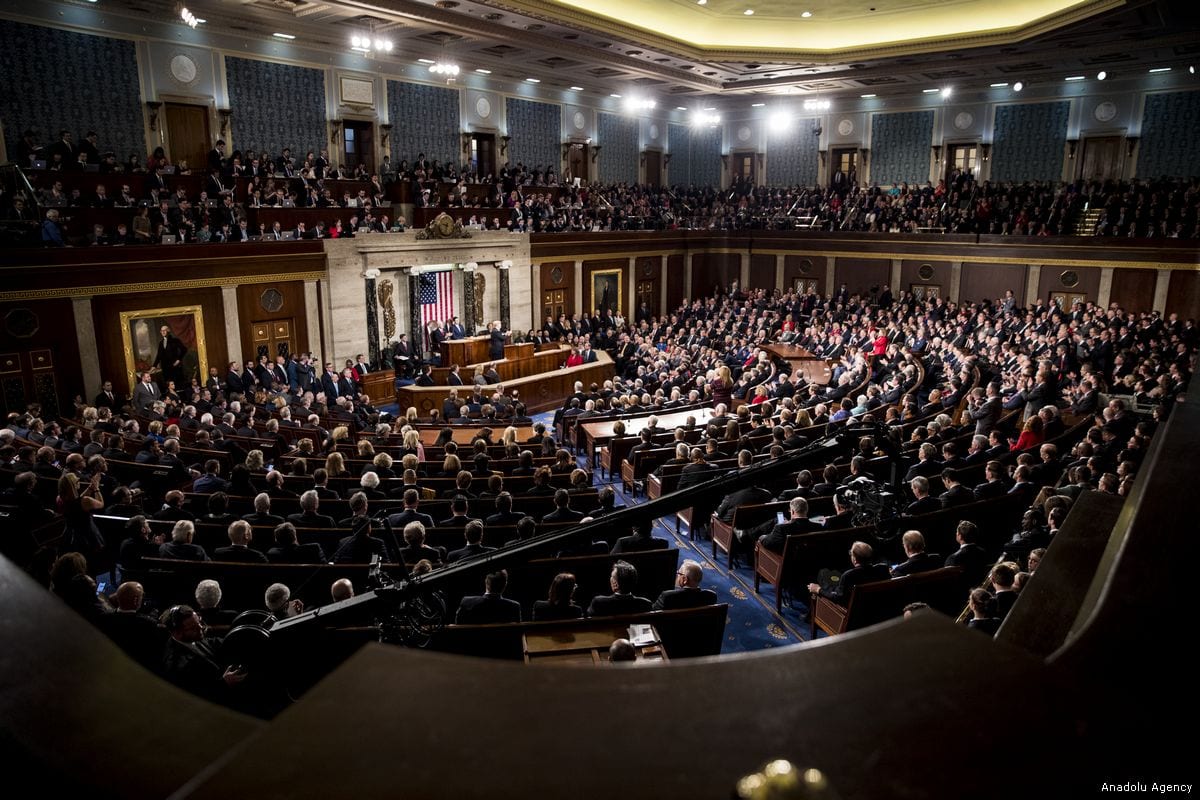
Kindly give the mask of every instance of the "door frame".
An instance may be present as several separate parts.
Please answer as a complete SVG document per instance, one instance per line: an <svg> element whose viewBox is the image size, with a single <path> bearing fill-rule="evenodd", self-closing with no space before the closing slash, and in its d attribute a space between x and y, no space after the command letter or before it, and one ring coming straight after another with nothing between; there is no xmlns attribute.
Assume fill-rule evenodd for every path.
<svg viewBox="0 0 1200 800"><path fill-rule="evenodd" d="M377 120L373 117L362 115L345 115L339 121L337 151L339 157L339 165L345 158L345 130L347 125L352 125L356 127L366 124L370 130L372 141L368 156L372 162L368 166L371 173L376 175L381 158L379 154L380 148L380 141ZM347 164L348 169L353 170L355 165Z"/></svg>
<svg viewBox="0 0 1200 800"><path fill-rule="evenodd" d="M146 115L146 140L149 144L148 154L158 146L163 146L171 157L173 164L177 161L167 140L166 106L170 104L203 107L206 111L206 124L207 144L206 153L214 146L217 138L224 139L227 143L226 153L237 149L233 146L231 130L227 127L222 131L218 117L215 99L209 97L180 94L159 93L157 99L162 105L154 113L156 117L155 131L150 130L149 110ZM189 165L194 171L199 169L201 174L206 174L206 163L197 165Z"/></svg>
<svg viewBox="0 0 1200 800"><path fill-rule="evenodd" d="M1082 178L1083 169L1089 140L1106 139L1117 139L1115 174L1109 180L1124 180L1128 162L1132 160L1127 155L1127 150L1125 146L1126 132L1110 130L1081 131L1077 145L1078 154L1072 169L1072 179Z"/></svg>

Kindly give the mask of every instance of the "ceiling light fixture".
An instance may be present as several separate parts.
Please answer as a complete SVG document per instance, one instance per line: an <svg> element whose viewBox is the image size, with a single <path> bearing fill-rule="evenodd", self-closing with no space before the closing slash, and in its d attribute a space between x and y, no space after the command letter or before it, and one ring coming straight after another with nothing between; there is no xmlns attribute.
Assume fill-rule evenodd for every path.
<svg viewBox="0 0 1200 800"><path fill-rule="evenodd" d="M755 13L753 9L747 9L742 13L747 16L751 16Z"/></svg>
<svg viewBox="0 0 1200 800"><path fill-rule="evenodd" d="M292 40L297 39L295 35L286 34L284 33L276 32L272 34L273 37L286 40Z"/></svg>
<svg viewBox="0 0 1200 800"><path fill-rule="evenodd" d="M772 113L769 119L769 126L773 132L781 132L787 130L791 125L793 121L792 117L788 113L781 111Z"/></svg>
<svg viewBox="0 0 1200 800"><path fill-rule="evenodd" d="M697 4L702 6L707 4L708 0L697 0Z"/></svg>
<svg viewBox="0 0 1200 800"><path fill-rule="evenodd" d="M477 68L475 71L476 73L484 75L490 75L492 71L487 69L481 68Z"/></svg>
<svg viewBox="0 0 1200 800"><path fill-rule="evenodd" d="M1152 68L1147 71L1152 74L1158 73L1162 73L1171 71L1173 69L1170 67L1161 67L1157 68Z"/></svg>
<svg viewBox="0 0 1200 800"><path fill-rule="evenodd" d="M811 18L814 14L810 11L805 11L801 13L801 17L804 18Z"/></svg>
<svg viewBox="0 0 1200 800"><path fill-rule="evenodd" d="M827 100L821 100L811 99L804 101L803 106L804 110L809 111L817 110L818 111L828 110L831 106L831 101Z"/></svg>
<svg viewBox="0 0 1200 800"><path fill-rule="evenodd" d="M365 52L369 52L373 49L378 52L391 52L393 48L393 44L391 40L387 40L364 35L365 36L354 35L351 39L351 49Z"/></svg>
<svg viewBox="0 0 1200 800"><path fill-rule="evenodd" d="M691 117L691 124L696 127L714 127L720 124L721 120L720 115L714 113L694 112Z"/></svg>
<svg viewBox="0 0 1200 800"><path fill-rule="evenodd" d="M180 12L180 15L183 22L191 28L195 29L197 25L203 23L204 20L197 18L187 7L183 7Z"/></svg>
<svg viewBox="0 0 1200 800"><path fill-rule="evenodd" d="M945 87L941 89L940 94L943 99L948 99L952 94L952 87Z"/></svg>
<svg viewBox="0 0 1200 800"><path fill-rule="evenodd" d="M989 84L991 88L1003 88L1009 86L1009 82L1000 82L996 83Z"/></svg>
<svg viewBox="0 0 1200 800"><path fill-rule="evenodd" d="M622 99L622 95L618 93L612 93L611 92L610 97L618 99Z"/></svg>
<svg viewBox="0 0 1200 800"><path fill-rule="evenodd" d="M751 107L764 107L766 103L759 102L757 103L753 103L752 102Z"/></svg>
<svg viewBox="0 0 1200 800"><path fill-rule="evenodd" d="M675 110L683 111L687 111L687 107L679 106L675 108L677 109Z"/></svg>
<svg viewBox="0 0 1200 800"><path fill-rule="evenodd" d="M1024 87L1023 82L1018 81L1013 84L1013 88L1014 92L1021 92Z"/></svg>
<svg viewBox="0 0 1200 800"><path fill-rule="evenodd" d="M623 104L627 111L631 111L650 110L656 107L656 101L651 99L631 97L625 99Z"/></svg>
<svg viewBox="0 0 1200 800"><path fill-rule="evenodd" d="M429 71L434 74L445 77L449 80L453 80L460 72L460 67L456 63L445 61L439 61L429 67Z"/></svg>
<svg viewBox="0 0 1200 800"><path fill-rule="evenodd" d="M420 58L416 60L420 63L428 65L432 65L436 63L434 60L425 58Z"/></svg>
<svg viewBox="0 0 1200 800"><path fill-rule="evenodd" d="M867 93L869 94L864 94L860 95L861 99L866 99L875 98L877 95L874 93Z"/></svg>
<svg viewBox="0 0 1200 800"><path fill-rule="evenodd" d="M1103 81L1108 77L1107 72L1103 70L1097 73L1096 79L1099 81Z"/></svg>
<svg viewBox="0 0 1200 800"><path fill-rule="evenodd" d="M923 93L927 94L938 93L940 90L936 88L929 88L931 89L927 89L921 90L924 92Z"/></svg>
<svg viewBox="0 0 1200 800"><path fill-rule="evenodd" d="M526 77L525 81L530 83L537 84L541 82L540 79L535 78L531 77Z"/></svg>
<svg viewBox="0 0 1200 800"><path fill-rule="evenodd" d="M584 87L576 86L572 86L568 88L572 91L584 91Z"/></svg>
<svg viewBox="0 0 1200 800"><path fill-rule="evenodd" d="M1081 76L1069 76L1064 79L1065 82L1074 82L1086 80L1086 76L1079 75Z"/></svg>

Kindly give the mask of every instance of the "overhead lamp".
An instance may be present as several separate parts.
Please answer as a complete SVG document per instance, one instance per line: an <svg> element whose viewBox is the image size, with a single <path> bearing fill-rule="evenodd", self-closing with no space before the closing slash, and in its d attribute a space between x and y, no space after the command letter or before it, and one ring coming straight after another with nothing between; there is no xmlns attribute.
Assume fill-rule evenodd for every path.
<svg viewBox="0 0 1200 800"><path fill-rule="evenodd" d="M191 28L195 29L199 23L201 23L205 21L198 18L186 7L182 7L180 13L182 21Z"/></svg>
<svg viewBox="0 0 1200 800"><path fill-rule="evenodd" d="M1009 86L1009 82L1000 82L996 83L989 84L991 88L1003 88Z"/></svg>
<svg viewBox="0 0 1200 800"><path fill-rule="evenodd" d="M1147 70L1151 74L1168 72L1173 69L1170 67L1160 67L1158 68L1154 68Z"/></svg>
<svg viewBox="0 0 1200 800"><path fill-rule="evenodd" d="M424 58L417 59L418 63L433 65L437 62L433 61L435 60Z"/></svg>
<svg viewBox="0 0 1200 800"><path fill-rule="evenodd" d="M1102 71L1098 72L1096 78L1099 81L1104 81L1107 77L1107 72L1102 70Z"/></svg>
<svg viewBox="0 0 1200 800"><path fill-rule="evenodd" d="M811 18L814 14L810 11L805 11L801 13L801 17L804 18Z"/></svg>
<svg viewBox="0 0 1200 800"><path fill-rule="evenodd" d="M452 62L440 61L428 67L430 72L447 78L452 79L460 73L460 66Z"/></svg>
<svg viewBox="0 0 1200 800"><path fill-rule="evenodd" d="M940 90L936 88L929 88L921 91L926 94L938 93Z"/></svg>
<svg viewBox="0 0 1200 800"><path fill-rule="evenodd" d="M1013 92L1020 92L1024 87L1023 82L1018 81L1013 84Z"/></svg>
<svg viewBox="0 0 1200 800"><path fill-rule="evenodd" d="M540 79L535 78L531 77L526 77L525 81L533 84L537 84L541 82Z"/></svg>
<svg viewBox="0 0 1200 800"><path fill-rule="evenodd" d="M293 40L297 37L294 35L278 32L274 32L272 35L273 37L286 40Z"/></svg>
<svg viewBox="0 0 1200 800"><path fill-rule="evenodd" d="M1078 75L1080 76L1069 76L1064 79L1065 82L1074 82L1086 80L1086 76Z"/></svg>
<svg viewBox="0 0 1200 800"><path fill-rule="evenodd" d="M650 99L630 97L625 99L623 104L627 110L633 111L644 110L649 110L656 107L656 102Z"/></svg>
<svg viewBox="0 0 1200 800"><path fill-rule="evenodd" d="M694 112L691 117L691 125L698 127L714 127L720 123L721 119L719 114L704 112Z"/></svg>
<svg viewBox="0 0 1200 800"><path fill-rule="evenodd" d="M751 107L764 107L766 103L759 102L757 103L753 103L752 102Z"/></svg>
<svg viewBox="0 0 1200 800"><path fill-rule="evenodd" d="M1195 74L1195 66L1193 65L1194 66L1189 66L1189 73L1193 75Z"/></svg>
<svg viewBox="0 0 1200 800"><path fill-rule="evenodd" d="M747 9L742 13L747 16L751 16L755 13L753 9Z"/></svg>
<svg viewBox="0 0 1200 800"><path fill-rule="evenodd" d="M576 86L572 86L568 88L572 91L584 91L584 87Z"/></svg>
<svg viewBox="0 0 1200 800"><path fill-rule="evenodd" d="M828 110L831 106L831 101L827 100L822 100L810 99L804 101L803 106L804 110L809 111L817 111Z"/></svg>
<svg viewBox="0 0 1200 800"><path fill-rule="evenodd" d="M391 40L379 38L373 38L368 35L355 35L351 37L351 49L366 52L373 50L377 52L391 52L393 48L393 44Z"/></svg>
<svg viewBox="0 0 1200 800"><path fill-rule="evenodd" d="M617 99L621 99L622 95L618 93L610 93L610 97Z"/></svg>
<svg viewBox="0 0 1200 800"><path fill-rule="evenodd" d="M708 0L697 0L697 4L702 6L707 4Z"/></svg>
<svg viewBox="0 0 1200 800"><path fill-rule="evenodd" d="M491 70L486 69L482 68L477 68L475 71L476 73L486 75L491 75Z"/></svg>
<svg viewBox="0 0 1200 800"><path fill-rule="evenodd" d="M940 94L943 99L948 99L952 94L952 87L945 87L941 89Z"/></svg>
<svg viewBox="0 0 1200 800"><path fill-rule="evenodd" d="M877 95L874 93L866 93L868 94L864 94L860 95L860 98L865 99L875 98Z"/></svg>
<svg viewBox="0 0 1200 800"><path fill-rule="evenodd" d="M794 119L787 112L781 111L776 111L770 115L769 121L769 125L772 131L777 132L786 131L791 125Z"/></svg>

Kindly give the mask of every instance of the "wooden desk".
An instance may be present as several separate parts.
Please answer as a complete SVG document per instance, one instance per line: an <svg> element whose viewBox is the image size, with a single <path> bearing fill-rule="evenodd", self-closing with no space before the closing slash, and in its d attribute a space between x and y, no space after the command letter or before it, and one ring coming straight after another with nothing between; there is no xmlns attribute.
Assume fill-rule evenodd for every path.
<svg viewBox="0 0 1200 800"><path fill-rule="evenodd" d="M555 370L496 384L494 388L508 394L515 390L519 392L519 398L531 413L559 407L565 399L573 394L575 381L580 381L586 386L593 382L600 384L614 376L615 368L611 358L606 352L599 352L597 362L574 367ZM431 409L441 410L443 401L449 397L451 389L458 389L462 398L464 389L469 394L470 386L458 387L439 386L421 387L410 385L396 389L396 399L402 416L409 406L415 406L422 418L428 418Z"/></svg>
<svg viewBox="0 0 1200 800"><path fill-rule="evenodd" d="M695 417L696 427L701 430L714 415L713 408L696 408L658 415L658 428L665 432L671 432L677 427L685 427L689 416ZM613 426L617 420L606 420L592 423L586 422L581 424L586 438L586 454L590 457L594 468L596 450L605 445L614 437ZM622 420L625 426L625 435L632 437L639 435L653 412L648 412L643 416Z"/></svg>
<svg viewBox="0 0 1200 800"><path fill-rule="evenodd" d="M369 398L372 404L377 405L381 403L385 404L393 402L395 398L395 370L387 369L370 372L362 379L362 390Z"/></svg>
<svg viewBox="0 0 1200 800"><path fill-rule="evenodd" d="M475 336L461 339L443 341L440 346L441 363L443 367L448 367L454 364L463 365L483 363L489 360L490 336Z"/></svg>
<svg viewBox="0 0 1200 800"><path fill-rule="evenodd" d="M510 381L519 378L529 377L558 369L564 365L570 353L570 348L555 349L536 353L532 353L532 345L529 345L528 357L482 362L482 367L493 363L502 381ZM469 393L473 381L475 369L479 364L460 367L459 375ZM431 370L431 375L436 385L448 385L450 367L438 367Z"/></svg>
<svg viewBox="0 0 1200 800"><path fill-rule="evenodd" d="M803 379L809 383L823 386L828 385L831 379L832 371L828 363L805 349L795 345L784 343L766 344L763 349L788 363L793 374L799 372Z"/></svg>
<svg viewBox="0 0 1200 800"><path fill-rule="evenodd" d="M552 628L540 628L533 632L526 632L522 637L525 663L581 666L597 666L610 663L609 649L614 640L629 637L629 626L598 621L594 626L580 627L577 623L559 630ZM638 651L639 661L658 661L665 662L669 660L657 631L651 626L654 643L634 647Z"/></svg>

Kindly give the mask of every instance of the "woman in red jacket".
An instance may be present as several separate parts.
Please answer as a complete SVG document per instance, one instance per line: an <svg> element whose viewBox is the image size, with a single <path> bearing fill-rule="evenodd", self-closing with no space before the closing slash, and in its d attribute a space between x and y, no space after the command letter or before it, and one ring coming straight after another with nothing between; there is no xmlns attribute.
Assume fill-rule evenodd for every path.
<svg viewBox="0 0 1200 800"><path fill-rule="evenodd" d="M1010 452L1016 452L1023 451L1040 445L1044 440L1042 419L1035 414L1026 421L1019 438L1010 446Z"/></svg>
<svg viewBox="0 0 1200 800"><path fill-rule="evenodd" d="M886 331L881 330L876 332L877 334L873 344L873 356L883 356L886 352L888 344L888 339Z"/></svg>
<svg viewBox="0 0 1200 800"><path fill-rule="evenodd" d="M572 367L581 365L584 363L583 358L579 353L577 348L572 347L566 362L566 367Z"/></svg>

